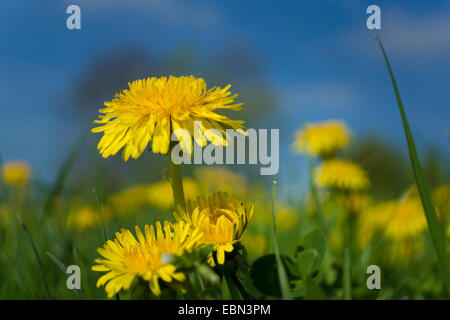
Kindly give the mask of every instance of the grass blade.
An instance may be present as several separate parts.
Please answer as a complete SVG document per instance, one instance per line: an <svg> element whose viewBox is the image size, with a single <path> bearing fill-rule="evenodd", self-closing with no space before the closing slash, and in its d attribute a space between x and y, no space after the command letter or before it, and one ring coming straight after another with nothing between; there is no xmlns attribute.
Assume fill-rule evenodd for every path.
<svg viewBox="0 0 450 320"><path fill-rule="evenodd" d="M46 293L47 299L50 299L49 289L48 288L47 282L45 276L44 270L39 254L32 238L25 224L18 214L16 214L17 219L19 223L22 227L27 236L28 239L31 245L35 255L41 272L44 285Z"/></svg>
<svg viewBox="0 0 450 320"><path fill-rule="evenodd" d="M67 268L66 267L56 256L49 252L45 252L58 267L65 275L66 273Z"/></svg>
<svg viewBox="0 0 450 320"><path fill-rule="evenodd" d="M277 269L282 297L285 300L293 300L290 292L290 288L286 271L282 262L279 250L276 234L276 202L277 204L276 197L276 177L274 177L273 184L273 196L272 200L273 202L272 207L273 229L272 227L273 242L275 257L276 257Z"/></svg>
<svg viewBox="0 0 450 320"><path fill-rule="evenodd" d="M443 236L438 218L431 200L429 188L425 179L422 168L420 164L415 144L407 119L399 92L390 63L380 38L376 36L378 42L386 63L392 83L395 93L398 106L401 116L406 137L410 159L416 183L418 188L428 224L428 227L436 253L437 254L444 280L447 290L447 294L450 295L450 262L446 252L445 240Z"/></svg>
<svg viewBox="0 0 450 320"><path fill-rule="evenodd" d="M96 191L94 187L93 190L92 190L95 195L97 203L99 210L100 217L102 228L103 234L103 238L105 244L108 239L106 229L103 218L103 215L102 204ZM118 292L116 295L116 300L120 300L120 295Z"/></svg>
<svg viewBox="0 0 450 320"><path fill-rule="evenodd" d="M80 150L84 139L82 137L76 142L64 162L63 165L59 171L56 179L46 199L41 217L42 218L47 214L52 211L55 198L60 194L66 180L74 164L78 154Z"/></svg>
<svg viewBox="0 0 450 320"><path fill-rule="evenodd" d="M351 300L351 262L350 251L348 246L347 245L344 249L344 253L343 274L343 299L346 300Z"/></svg>
<svg viewBox="0 0 450 320"><path fill-rule="evenodd" d="M46 252L46 253L50 258L58 267L63 273L66 277L67 275L67 268L56 256L49 252ZM81 290L77 289L74 289L75 292L79 298L82 298Z"/></svg>
<svg viewBox="0 0 450 320"><path fill-rule="evenodd" d="M92 191L94 194L96 198L97 205L99 210L100 219L103 233L103 239L106 244L107 238L108 240L106 229L103 218L103 214L102 203L101 203L98 195L95 188L93 188Z"/></svg>

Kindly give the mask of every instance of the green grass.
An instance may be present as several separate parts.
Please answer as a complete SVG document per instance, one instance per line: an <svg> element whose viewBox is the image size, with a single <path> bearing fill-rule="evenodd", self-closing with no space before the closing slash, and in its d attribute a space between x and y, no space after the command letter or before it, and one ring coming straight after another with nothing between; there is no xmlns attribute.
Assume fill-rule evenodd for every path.
<svg viewBox="0 0 450 320"><path fill-rule="evenodd" d="M381 39L377 36L376 38L378 42L387 66L394 90L399 110L402 120L407 143L410 160L414 174L415 180L419 191L423 206L425 212L429 230L440 265L441 270L446 287L448 296L450 296L450 262L447 253L446 245L444 237L442 233L440 224L431 200L430 191L421 166L413 137L402 102L397 84L388 58L385 50L382 44Z"/></svg>

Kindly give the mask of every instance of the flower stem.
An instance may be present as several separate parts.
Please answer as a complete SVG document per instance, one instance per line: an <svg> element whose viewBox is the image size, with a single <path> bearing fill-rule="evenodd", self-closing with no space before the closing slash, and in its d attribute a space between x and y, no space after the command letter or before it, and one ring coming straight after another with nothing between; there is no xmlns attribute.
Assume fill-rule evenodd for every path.
<svg viewBox="0 0 450 320"><path fill-rule="evenodd" d="M174 164L170 156L170 152L169 151L170 171L171 183L173 192L174 200L174 204L177 211L178 211L180 206L184 211L186 208L184 195L183 186L180 165Z"/></svg>
<svg viewBox="0 0 450 320"><path fill-rule="evenodd" d="M313 160L311 156L307 156L308 168L309 173L310 177L310 189L316 209L316 213L317 219L325 234L326 235L328 236L327 224L322 210L320 201L315 183L314 178Z"/></svg>
<svg viewBox="0 0 450 320"><path fill-rule="evenodd" d="M344 250L343 280L343 296L344 300L351 300L351 263L350 259L351 259L350 255L350 251L349 247L345 247Z"/></svg>

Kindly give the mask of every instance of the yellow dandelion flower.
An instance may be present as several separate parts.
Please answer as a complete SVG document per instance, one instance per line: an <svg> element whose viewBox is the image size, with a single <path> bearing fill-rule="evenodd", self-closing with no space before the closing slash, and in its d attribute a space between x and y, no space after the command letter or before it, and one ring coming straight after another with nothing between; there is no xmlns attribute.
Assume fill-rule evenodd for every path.
<svg viewBox="0 0 450 320"><path fill-rule="evenodd" d="M107 207L113 211L115 215L121 217L129 214L141 208L149 205L149 186L139 184L124 189L109 196L106 201ZM169 193L169 198L172 193Z"/></svg>
<svg viewBox="0 0 450 320"><path fill-rule="evenodd" d="M234 248L234 244L239 241L247 225L248 221L253 216L253 204L245 208L243 204L237 197L229 196L225 193L220 192L207 197L198 197L195 202L187 201L186 210L180 209L180 213L174 212L174 215L177 221L184 221L191 224L194 227L198 227L203 234L202 240L207 244L213 245L213 252L216 252L217 262L222 265L225 261L225 252L232 252ZM215 263L211 254L209 262L213 267Z"/></svg>
<svg viewBox="0 0 450 320"><path fill-rule="evenodd" d="M405 238L395 242L391 244L387 247L387 262L394 265L404 265L408 263L419 251L423 249L424 245L423 238L413 239L409 238Z"/></svg>
<svg viewBox="0 0 450 320"><path fill-rule="evenodd" d="M115 154L123 148L122 158L125 162L131 157L135 159L139 157L149 144L153 153L167 154L169 147L172 132L177 129L187 129L200 147L206 145L206 138L216 145L226 145L226 138L212 133L206 129L219 129L224 135L226 129L230 128L241 131L243 121L230 119L226 116L216 112L221 109L242 110L241 104L233 104L237 94L231 95L230 85L223 88L217 87L208 90L206 83L203 79L190 76L175 77L171 76L158 78L153 77L129 83L129 88L117 94L112 101L104 103L106 107L98 111L103 114L94 122L102 125L91 130L95 133L101 132L105 133L97 146L104 158ZM202 128L194 126L194 121L202 121ZM188 143L192 145L192 141L183 143Z"/></svg>
<svg viewBox="0 0 450 320"><path fill-rule="evenodd" d="M100 218L99 214L98 209L90 205L86 205L79 207L75 207L70 210L67 220L67 225L72 228L74 228L77 232L81 232L87 229L97 227L100 223Z"/></svg>
<svg viewBox="0 0 450 320"><path fill-rule="evenodd" d="M357 164L347 161L332 159L324 162L318 167L315 170L315 179L318 186L324 187L328 187L344 191L361 191L366 189L370 186L370 182L368 178L368 174Z"/></svg>
<svg viewBox="0 0 450 320"><path fill-rule="evenodd" d="M208 167L204 168L196 169L194 174L197 179L200 183L203 194L208 194L221 191L234 194L238 194L239 196L243 196L247 193L248 187L248 182L245 176L234 172L228 169L221 167Z"/></svg>
<svg viewBox="0 0 450 320"><path fill-rule="evenodd" d="M434 204L437 208L440 216L442 218L450 218L450 186L448 185L441 185L434 189L432 193L432 199Z"/></svg>
<svg viewBox="0 0 450 320"><path fill-rule="evenodd" d="M362 211L358 218L356 232L356 236L358 240L358 245L363 248L370 243L377 231L381 231L386 225L392 216L395 214L397 206L397 201L392 200L390 201L385 201L373 206L371 206Z"/></svg>
<svg viewBox="0 0 450 320"><path fill-rule="evenodd" d="M166 209L173 207L174 203L173 193L171 184L167 181L160 181L155 183L148 186L147 197L149 204L159 208ZM190 178L183 178L183 184L184 194L185 198L190 199L195 197L198 193L199 188L198 183L194 180Z"/></svg>
<svg viewBox="0 0 450 320"><path fill-rule="evenodd" d="M2 179L5 185L9 185L17 187L22 187L28 184L31 174L31 168L29 164L23 161L11 161L4 164L2 168Z"/></svg>
<svg viewBox="0 0 450 320"><path fill-rule="evenodd" d="M427 222L420 198L412 197L405 197L397 206L394 213L389 220L385 230L385 233L387 237L395 240L418 236L427 228Z"/></svg>
<svg viewBox="0 0 450 320"><path fill-rule="evenodd" d="M307 153L311 155L323 157L329 157L333 155L338 151L347 147L350 141L350 135L346 126L342 121L334 120L327 121L314 123L308 123L301 129L295 133L295 140L293 146L298 153Z"/></svg>
<svg viewBox="0 0 450 320"><path fill-rule="evenodd" d="M192 229L190 225L182 222L172 225L166 220L162 228L160 221L156 223L156 234L153 226L145 225L144 235L136 225L135 229L137 240L129 230L123 229L115 234L117 238L113 241L108 240L105 245L97 250L102 257L95 260L96 264L91 270L108 273L101 276L97 282L97 287L104 286L108 297L112 297L122 289L128 290L136 278L147 282L152 293L158 297L161 293L160 281L167 283L174 281L183 282L186 276L177 270L176 266L168 259L163 258L165 254L180 256L185 252L191 250L197 246L202 235L197 229Z"/></svg>

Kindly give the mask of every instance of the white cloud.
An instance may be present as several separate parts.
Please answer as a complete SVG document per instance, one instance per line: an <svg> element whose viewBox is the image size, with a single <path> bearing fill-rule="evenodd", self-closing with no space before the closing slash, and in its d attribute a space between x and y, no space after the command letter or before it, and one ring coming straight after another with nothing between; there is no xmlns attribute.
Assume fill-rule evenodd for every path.
<svg viewBox="0 0 450 320"><path fill-rule="evenodd" d="M392 10L382 8L381 15L381 29L379 33L386 48L390 54L397 54L408 59L419 59L434 57L450 53L450 11L441 11L412 13L405 10L394 9ZM362 51L367 54L379 54L372 41L367 41L367 39L372 39L373 31L362 28L357 31L351 31L344 35L350 45L354 48Z"/></svg>

